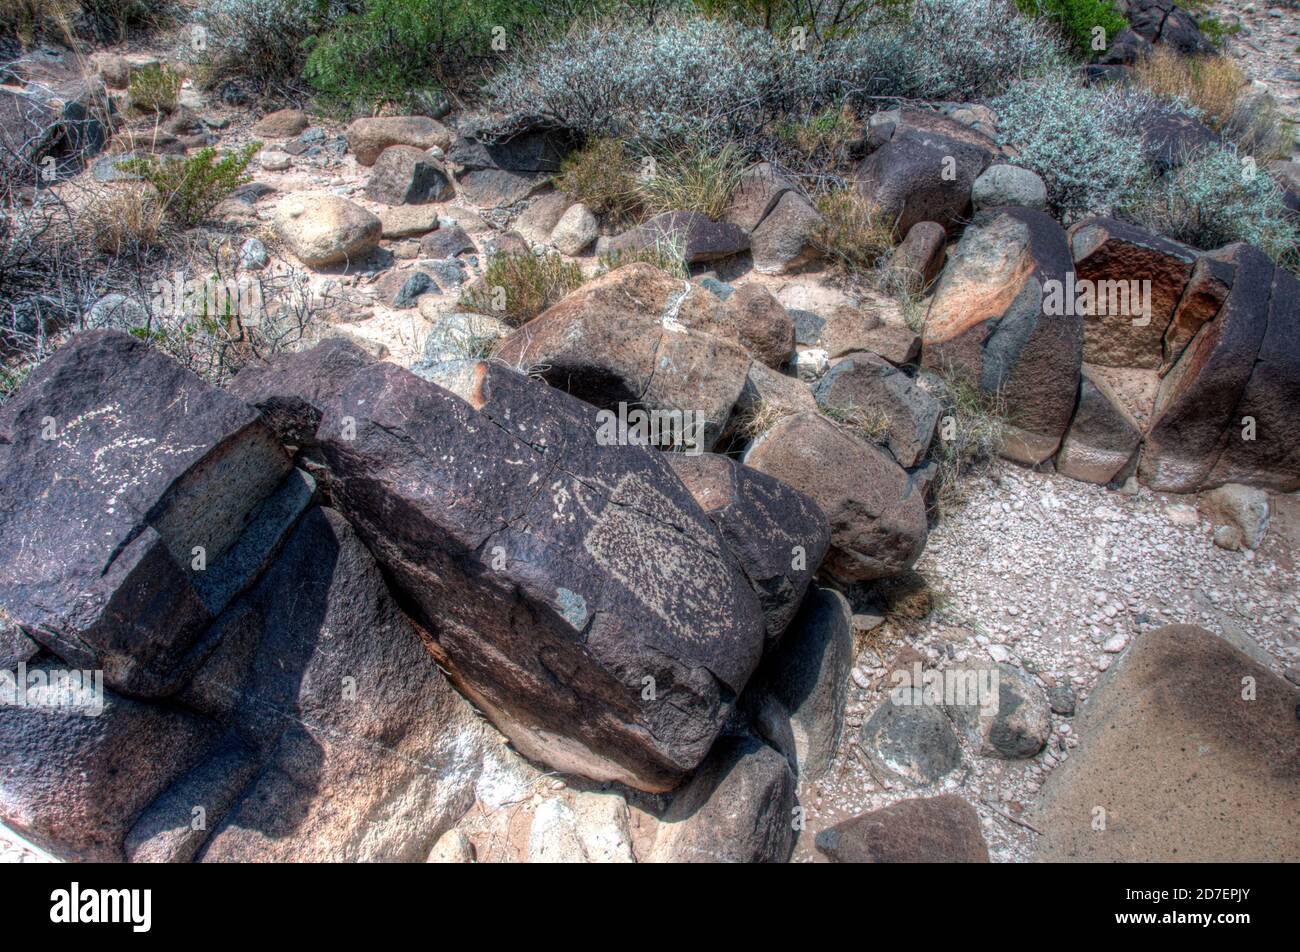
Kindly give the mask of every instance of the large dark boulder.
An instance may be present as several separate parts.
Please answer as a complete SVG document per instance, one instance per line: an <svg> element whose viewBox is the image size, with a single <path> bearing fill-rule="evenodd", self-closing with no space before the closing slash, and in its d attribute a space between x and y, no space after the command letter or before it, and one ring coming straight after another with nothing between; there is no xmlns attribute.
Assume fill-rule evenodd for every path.
<svg viewBox="0 0 1300 952"><path fill-rule="evenodd" d="M1064 293L1067 272L1074 267L1063 229L1047 214L1022 208L1002 208L979 212L963 235L936 286L924 331L922 365L938 372L959 375L986 395L1004 402L1008 423L1003 455L1027 464L1039 464L1054 455L1073 413L1079 385L1084 335L1082 317L1052 306L1051 289Z"/></svg>
<svg viewBox="0 0 1300 952"><path fill-rule="evenodd" d="M923 550L927 533L926 508L922 492L888 453L816 412L806 412L783 418L753 443L745 455L745 463L808 495L825 514L831 529L831 543L823 568L841 581L860 581L890 577L912 566Z"/></svg>
<svg viewBox="0 0 1300 952"><path fill-rule="evenodd" d="M991 139L963 124L933 112L905 108L873 116L866 145L870 152L856 171L860 189L895 225L896 233L902 237L918 222L933 221L954 232L970 212L972 183L998 156L998 148Z"/></svg>
<svg viewBox="0 0 1300 952"><path fill-rule="evenodd" d="M987 863L989 859L977 812L968 802L957 796L946 795L938 797L904 800L884 808L854 817L819 832L816 838L817 848L833 862L862 863Z"/></svg>
<svg viewBox="0 0 1300 952"><path fill-rule="evenodd" d="M1226 444L1250 432L1248 424L1236 410L1257 363L1268 327L1275 267L1268 257L1250 245L1236 244L1218 253L1235 270L1231 289L1216 318L1201 327L1163 380L1139 458L1139 479L1153 488L1164 491L1187 492L1210 487L1211 474ZM1279 340L1285 356L1287 345ZM1279 316L1285 316L1285 308L1279 308Z"/></svg>
<svg viewBox="0 0 1300 952"><path fill-rule="evenodd" d="M812 577L819 568L829 543L829 528L825 516L808 496L761 472L721 455L669 453L666 457L685 487L718 528L764 608L768 645L778 641L795 614Z"/></svg>
<svg viewBox="0 0 1300 952"><path fill-rule="evenodd" d="M418 861L473 802L473 786L481 765L474 715L437 668L416 631L391 598L376 561L337 511L315 507L305 516L262 581L223 615L215 632L220 646L177 699L229 727L228 740L178 785L180 790L157 801L133 828L130 846L134 859L200 859L212 861ZM207 804L206 831L201 837L187 836L193 803Z"/></svg>
<svg viewBox="0 0 1300 952"><path fill-rule="evenodd" d="M653 790L673 788L703 759L759 659L764 638L762 609L724 541L657 452L643 447L601 445L595 408L521 375L484 364L468 402L391 364L368 364L329 387L335 394L322 400L314 440L335 502L380 562L456 684L528 755L558 768ZM311 356L297 355L280 360L286 382L302 378L294 366ZM264 392L257 402L305 400L304 394Z"/></svg>
<svg viewBox="0 0 1300 952"><path fill-rule="evenodd" d="M253 409L204 382L146 344L124 333L99 331L82 334L44 363L0 410L0 549L7 554L0 567L0 609L45 647L77 667L102 669L109 687L135 695L169 694L203 656L206 629L234 595L254 580L310 497L312 488L291 472L290 458Z"/></svg>
<svg viewBox="0 0 1300 952"><path fill-rule="evenodd" d="M789 861L796 839L796 781L786 759L780 753L750 735L723 738L686 787L679 792L664 815L646 862L729 863L783 863Z"/></svg>

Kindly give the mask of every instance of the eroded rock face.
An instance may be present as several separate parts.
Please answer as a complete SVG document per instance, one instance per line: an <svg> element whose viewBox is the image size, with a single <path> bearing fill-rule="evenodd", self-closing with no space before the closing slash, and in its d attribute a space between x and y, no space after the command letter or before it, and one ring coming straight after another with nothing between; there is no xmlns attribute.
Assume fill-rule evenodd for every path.
<svg viewBox="0 0 1300 952"><path fill-rule="evenodd" d="M599 445L595 409L507 369L484 364L470 404L392 365L374 363L331 385L314 436L335 501L402 592L456 684L528 755L558 768L653 790L671 789L701 761L760 657L764 636L762 609L719 534L657 453L641 447ZM262 393L262 400L290 406L303 395ZM291 366L309 354L285 359L287 381L303 375Z"/></svg>
<svg viewBox="0 0 1300 952"><path fill-rule="evenodd" d="M829 529L825 517L810 498L767 475L721 455L707 454L696 456L670 452L666 458L691 495L713 521L739 563L763 607L769 646L781 637L801 603L810 580L821 563L829 543Z"/></svg>
<svg viewBox="0 0 1300 952"><path fill-rule="evenodd" d="M725 427L743 388L752 359L741 345L691 328L705 322L696 307L720 313L722 305L707 290L670 276L649 265L637 263L618 268L575 291L517 331L500 346L496 356L521 369L535 368L546 381L597 407L617 410L620 403L666 413L689 414L703 423L703 449L711 449Z"/></svg>
<svg viewBox="0 0 1300 952"><path fill-rule="evenodd" d="M1102 378L1092 375L1084 366L1078 407L1055 459L1058 472L1077 480L1106 484L1117 477L1133 457L1141 438L1140 429Z"/></svg>
<svg viewBox="0 0 1300 952"><path fill-rule="evenodd" d="M205 383L168 358L125 333L99 331L82 334L42 365L0 412L0 547L8 554L0 566L0 608L46 648L77 667L102 668L108 686L142 697L169 693L201 657L206 627L240 589L256 576L305 502L290 479L291 459L252 409Z"/></svg>
<svg viewBox="0 0 1300 952"><path fill-rule="evenodd" d="M385 148L375 161L366 189L367 196L374 201L389 205L424 204L446 200L454 194L450 179L439 164L424 150L412 146L394 145Z"/></svg>
<svg viewBox="0 0 1300 952"><path fill-rule="evenodd" d="M744 457L745 464L766 473L809 496L827 517L831 531L831 544L823 567L844 582L888 577L910 567L920 555L926 539L926 511L922 493L913 485L907 473L884 451L846 431L818 413L801 413L781 420L752 445Z"/></svg>
<svg viewBox="0 0 1300 952"><path fill-rule="evenodd" d="M1245 435L1244 413L1238 414L1238 405L1255 368L1268 327L1274 267L1267 257L1249 245L1235 244L1220 252L1234 270L1233 285L1216 318L1201 327L1163 380L1139 459L1139 477L1150 487L1167 491L1187 492L1208 486L1212 473L1225 446Z"/></svg>
<svg viewBox="0 0 1300 952"><path fill-rule="evenodd" d="M1101 366L1155 368L1161 363L1162 341L1191 274L1197 255L1192 249L1128 224L1108 219L1088 219L1069 230L1076 280L1090 282L1085 290L1094 292L1093 314L1084 317L1084 360Z"/></svg>
<svg viewBox="0 0 1300 952"><path fill-rule="evenodd" d="M1005 403L1009 426L1003 454L1028 465L1043 462L1056 451L1074 410L1082 362L1083 326L1079 314L1049 313L1047 294L1055 287L1065 288L1066 273L1072 266L1068 244L1060 226L1044 213L1014 207L979 212L960 240L936 288L924 332L922 362L928 369L962 374L988 396L998 394Z"/></svg>

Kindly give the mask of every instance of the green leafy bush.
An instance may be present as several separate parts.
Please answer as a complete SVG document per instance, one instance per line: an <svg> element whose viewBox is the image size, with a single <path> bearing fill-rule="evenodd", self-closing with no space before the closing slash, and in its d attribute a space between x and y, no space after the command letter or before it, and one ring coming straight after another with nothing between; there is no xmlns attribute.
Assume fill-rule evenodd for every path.
<svg viewBox="0 0 1300 952"><path fill-rule="evenodd" d="M253 142L236 152L218 158L215 149L205 148L187 158L174 160L136 159L121 163L121 168L139 174L157 190L166 219L182 227L190 227L198 223L237 188L252 180L245 170L261 146L261 142Z"/></svg>
<svg viewBox="0 0 1300 952"><path fill-rule="evenodd" d="M1126 19L1109 0L1017 0L1018 7L1025 15L1047 19L1056 26L1074 51L1085 58L1090 58L1105 50L1118 32L1129 25ZM1095 31L1099 26L1102 31L1103 42L1099 50L1094 45Z"/></svg>
<svg viewBox="0 0 1300 952"><path fill-rule="evenodd" d="M324 35L310 41L304 77L327 98L341 102L402 99L412 90L455 87L475 78L481 65L493 54L493 39L509 50L547 27L536 3L513 0L368 0L360 10L340 17Z"/></svg>
<svg viewBox="0 0 1300 952"><path fill-rule="evenodd" d="M566 263L559 254L538 255L523 253L519 254L499 254L492 257L485 271L483 287L468 292L462 296L462 305L473 311L494 316L515 327L522 326L582 284L581 268L575 263Z"/></svg>
<svg viewBox="0 0 1300 952"><path fill-rule="evenodd" d="M1278 184L1252 160L1227 147L1206 148L1144 191L1129 208L1128 213L1147 228L1201 249L1213 249L1234 241L1247 241L1279 261L1290 262L1300 241L1300 227L1288 213Z"/></svg>

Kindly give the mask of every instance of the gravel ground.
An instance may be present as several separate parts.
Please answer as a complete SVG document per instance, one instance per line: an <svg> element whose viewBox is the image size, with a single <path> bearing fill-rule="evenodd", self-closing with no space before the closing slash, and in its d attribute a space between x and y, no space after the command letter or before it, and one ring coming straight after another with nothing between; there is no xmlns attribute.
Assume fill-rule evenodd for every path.
<svg viewBox="0 0 1300 952"><path fill-rule="evenodd" d="M1195 512L1195 499L1138 490L1133 496L1056 476L1009 467L973 485L969 501L934 528L917 569L934 591L936 607L929 618L900 634L898 622L886 621L874 643L919 652L941 668L1000 659L1035 673L1042 684L1068 683L1082 700L1125 647L1145 632L1169 623L1195 623L1263 654L1278 673L1300 662L1300 583L1294 562L1300 499L1278 496L1268 535L1257 552L1229 552L1213 545L1209 523ZM809 817L795 859L818 861L811 834L842 819L916 795L961 794L978 808L993 860L1009 862L1030 860L1035 833L1020 822L1047 774L1076 747L1070 717L1053 715L1055 738L1035 759L1011 761L984 757L965 747L962 767L931 788L907 789L874 776L857 746L857 727L887 695L869 685L885 680L880 656L869 648L859 655L849 696L848 721L837 760L822 781L805 784L800 797Z"/></svg>

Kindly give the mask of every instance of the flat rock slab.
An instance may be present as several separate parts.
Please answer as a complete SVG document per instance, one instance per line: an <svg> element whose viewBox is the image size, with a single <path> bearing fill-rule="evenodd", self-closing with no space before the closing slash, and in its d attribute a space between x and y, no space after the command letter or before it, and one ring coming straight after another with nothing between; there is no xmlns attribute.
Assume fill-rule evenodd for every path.
<svg viewBox="0 0 1300 952"><path fill-rule="evenodd" d="M1071 757L1048 777L1032 822L1042 832L1036 858L1043 861L1144 862L1295 862L1300 859L1300 732L1296 714L1300 691L1216 635L1192 626L1174 625L1144 635L1108 672L1083 707L1075 725L1081 742ZM1253 700L1242 696L1253 686Z"/></svg>

